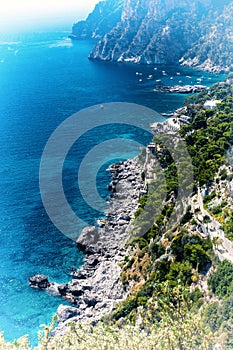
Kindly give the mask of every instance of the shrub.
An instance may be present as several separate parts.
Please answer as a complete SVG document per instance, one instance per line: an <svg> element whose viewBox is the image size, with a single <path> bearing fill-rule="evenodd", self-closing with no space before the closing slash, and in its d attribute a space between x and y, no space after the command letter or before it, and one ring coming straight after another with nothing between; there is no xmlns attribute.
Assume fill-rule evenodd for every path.
<svg viewBox="0 0 233 350"><path fill-rule="evenodd" d="M221 170L220 175L221 180L225 180L227 177L227 172L225 168Z"/></svg>
<svg viewBox="0 0 233 350"><path fill-rule="evenodd" d="M222 297L229 295L230 291L232 291L233 283L233 264L225 260L218 265L217 269L209 279L208 284L211 289L217 296Z"/></svg>
<svg viewBox="0 0 233 350"><path fill-rule="evenodd" d="M212 207L211 212L215 215L216 215L222 212L222 208L221 205L217 205L217 206Z"/></svg>
<svg viewBox="0 0 233 350"><path fill-rule="evenodd" d="M210 217L207 215L206 214L203 218L203 222L206 223L210 223L211 221Z"/></svg>

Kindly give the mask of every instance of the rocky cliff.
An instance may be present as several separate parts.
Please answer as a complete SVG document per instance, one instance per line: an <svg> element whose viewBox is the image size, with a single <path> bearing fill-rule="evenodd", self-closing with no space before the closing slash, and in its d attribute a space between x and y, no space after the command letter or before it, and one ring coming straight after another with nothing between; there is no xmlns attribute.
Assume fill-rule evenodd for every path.
<svg viewBox="0 0 233 350"><path fill-rule="evenodd" d="M117 24L121 20L121 16L123 7L124 0L108 0L104 1L100 1L95 7L92 13L90 13L86 20L75 23L72 28L72 32L70 36L73 39L84 39L101 38Z"/></svg>
<svg viewBox="0 0 233 350"><path fill-rule="evenodd" d="M208 65L209 69L213 67L217 70L225 69L225 65L232 66L232 57L228 54L232 46L232 35L233 31L232 16L232 1L228 0L219 1L215 0L195 0L191 2L187 0L115 0L106 0L99 3L92 14L85 21L77 23L73 27L72 36L76 38L101 38L91 52L88 58L102 60L151 64L173 64L182 59L182 63L194 66ZM221 41L220 48L217 42Z"/></svg>
<svg viewBox="0 0 233 350"><path fill-rule="evenodd" d="M206 34L198 39L198 40L188 51L180 61L181 64L199 68L204 70L213 71L217 72L222 70L227 71L230 69L233 70L233 61L232 57L233 47L233 1L227 6L225 7L221 15L213 22L208 23L208 26L206 26Z"/></svg>

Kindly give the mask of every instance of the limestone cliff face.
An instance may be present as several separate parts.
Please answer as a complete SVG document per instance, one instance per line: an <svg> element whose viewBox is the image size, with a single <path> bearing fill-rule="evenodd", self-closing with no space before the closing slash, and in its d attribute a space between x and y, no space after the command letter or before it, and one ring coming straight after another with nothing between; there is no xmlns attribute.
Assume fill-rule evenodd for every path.
<svg viewBox="0 0 233 350"><path fill-rule="evenodd" d="M178 63L183 56L183 64L195 65L189 59L189 55L192 54L194 59L198 46L195 48L201 38L205 37L207 34L211 35L209 28L218 21L225 5L233 4L232 0L131 0L106 0L98 4L93 13L88 17L87 21L76 24L73 29L73 35L76 27L76 35L82 37L101 37L101 39L93 49L89 56L92 59L149 64L171 64ZM198 62L202 63L201 57ZM114 17L114 21L109 19ZM193 47L195 51L190 51Z"/></svg>
<svg viewBox="0 0 233 350"><path fill-rule="evenodd" d="M233 70L233 3L232 1L228 6L225 7L221 15L212 23L210 23L206 31L206 34L200 38L198 40L188 51L180 61L181 65L186 65L197 68L214 72L225 71Z"/></svg>
<svg viewBox="0 0 233 350"><path fill-rule="evenodd" d="M106 0L104 1L100 1L95 7L92 13L88 16L86 20L75 23L72 28L72 32L70 36L73 39L82 39L101 38L117 24L121 19L123 7L124 0Z"/></svg>
<svg viewBox="0 0 233 350"><path fill-rule="evenodd" d="M96 46L90 54L90 58L106 60L121 61L129 61L137 63L145 63L150 64L155 63L175 63L185 53L190 46L190 44L198 39L196 28L200 19L203 10L203 6L198 6L199 2L195 1L181 0L177 1L169 0L162 1L150 0L125 0L121 20ZM209 6L211 2L207 0L203 2L205 6Z"/></svg>

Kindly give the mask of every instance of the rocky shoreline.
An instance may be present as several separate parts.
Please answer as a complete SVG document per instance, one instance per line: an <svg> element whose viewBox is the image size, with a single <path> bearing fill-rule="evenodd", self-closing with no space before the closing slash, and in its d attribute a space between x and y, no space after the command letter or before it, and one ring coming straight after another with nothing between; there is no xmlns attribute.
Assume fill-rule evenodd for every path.
<svg viewBox="0 0 233 350"><path fill-rule="evenodd" d="M182 66L184 66L210 73L215 74L228 74L230 70L231 69L227 66L219 65L214 64L210 59L206 59L204 62L200 62L200 59L196 57L195 56L192 60L191 58L185 59L183 58L179 60L179 64Z"/></svg>
<svg viewBox="0 0 233 350"><path fill-rule="evenodd" d="M123 261L128 249L125 244L129 236L130 228L130 224L138 207L138 200L141 194L144 193L144 183L141 175L143 166L139 164L138 156L136 158L115 164L110 167L110 171L112 176L112 181L109 188L112 192L109 207L105 213L106 217L98 223L100 227L90 226L85 227L77 240L77 247L86 254L85 263L78 271L74 273L71 282L64 284L58 284L49 281L47 277L43 275L37 275L29 278L29 283L31 287L45 290L50 294L60 296L75 306L60 305L57 311L57 318L59 323L54 333L64 334L67 324L72 321L88 321L94 324L106 314L111 313L119 302L125 299L127 295L122 286L120 278L121 269L120 265Z"/></svg>
<svg viewBox="0 0 233 350"><path fill-rule="evenodd" d="M206 91L208 88L206 86L202 85L188 85L180 86L182 85L167 86L159 85L155 87L153 91L156 92L176 93L184 94L197 93L201 92L202 91Z"/></svg>
<svg viewBox="0 0 233 350"><path fill-rule="evenodd" d="M132 249L125 244L130 237L131 229L135 211L139 208L139 200L140 196L146 193L146 182L149 178L147 173L145 180L141 175L145 169L144 164L140 163L139 156L126 161L114 164L109 169L112 179L108 189L112 192L110 196L109 207L105 212L105 218L98 220L97 226L85 226L77 240L77 248L86 254L85 263L80 269L72 274L72 280L68 283L58 284L49 280L45 275L36 275L29 278L29 285L34 288L40 289L45 291L51 295L59 296L70 303L70 306L61 304L57 310L57 317L58 325L52 334L64 334L66 330L67 326L70 322L86 321L96 324L104 315L109 314L115 309L117 304L122 301L127 297L127 293L123 288L121 280L121 264L126 256L130 255ZM186 117L185 123L189 117L183 114L188 114L187 107L182 107L171 114L165 122L159 122L150 125L155 134L175 134Z"/></svg>

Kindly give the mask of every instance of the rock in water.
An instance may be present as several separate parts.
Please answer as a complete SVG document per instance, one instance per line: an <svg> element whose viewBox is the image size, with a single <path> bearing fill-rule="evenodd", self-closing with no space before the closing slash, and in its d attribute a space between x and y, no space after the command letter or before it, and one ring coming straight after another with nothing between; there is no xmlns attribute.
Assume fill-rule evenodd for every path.
<svg viewBox="0 0 233 350"><path fill-rule="evenodd" d="M44 275L36 275L29 278L29 285L34 288L43 289L49 288L50 284L47 277Z"/></svg>

